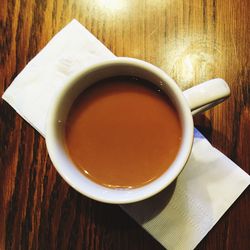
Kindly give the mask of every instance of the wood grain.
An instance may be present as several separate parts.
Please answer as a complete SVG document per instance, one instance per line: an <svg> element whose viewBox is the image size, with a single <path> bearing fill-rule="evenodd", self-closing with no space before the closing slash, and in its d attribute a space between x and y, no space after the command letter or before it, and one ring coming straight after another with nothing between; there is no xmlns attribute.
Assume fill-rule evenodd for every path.
<svg viewBox="0 0 250 250"><path fill-rule="evenodd" d="M222 77L230 84L232 95L226 102L202 115L195 117L195 124L213 144L248 173L250 173L250 154L248 145L250 140L250 66L249 56L250 32L249 28L250 0L176 0L134 1L94 0L90 1L64 0L60 1L2 0L0 11L0 89L1 96L11 82L25 66L46 44L58 31L74 18L78 20L96 36L113 52L118 56L129 56L146 60L162 68L174 78L182 89L214 77ZM0 106L0 249L163 249L160 245L117 206L104 204L93 201L79 194L67 185L56 172L47 154L44 139L7 104L1 98ZM249 249L250 216L249 218L250 193L248 188L202 241L196 249Z"/></svg>

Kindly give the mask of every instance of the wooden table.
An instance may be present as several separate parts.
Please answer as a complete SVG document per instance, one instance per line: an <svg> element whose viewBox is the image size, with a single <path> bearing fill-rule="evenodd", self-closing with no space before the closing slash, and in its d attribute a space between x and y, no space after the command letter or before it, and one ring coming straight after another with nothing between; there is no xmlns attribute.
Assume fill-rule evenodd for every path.
<svg viewBox="0 0 250 250"><path fill-rule="evenodd" d="M250 174L250 154L249 150L250 136L250 48L250 28L250 0L156 0L152 1L126 0L71 0L65 1L54 0L34 1L28 0L12 1L2 0L0 10L0 95L25 66L46 44L58 31L74 18L78 20L84 25L116 55L134 57L146 60L160 67L171 75L183 89L214 77L222 77L229 83L232 93L230 99L213 109L195 118L195 124L204 133L211 143ZM27 123L7 104L1 98L0 106L0 249L162 249L161 245L150 236L116 205L103 204L89 199L81 195L68 186L55 170L47 154L44 138ZM250 243L250 191L249 187L219 221L198 246L198 249L249 249Z"/></svg>

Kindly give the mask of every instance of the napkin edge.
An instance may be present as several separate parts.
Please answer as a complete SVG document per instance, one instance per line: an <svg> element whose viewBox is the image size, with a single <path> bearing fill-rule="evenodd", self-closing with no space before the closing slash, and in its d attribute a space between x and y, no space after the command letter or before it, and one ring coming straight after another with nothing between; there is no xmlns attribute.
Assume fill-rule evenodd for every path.
<svg viewBox="0 0 250 250"><path fill-rule="evenodd" d="M28 118L26 117L24 113L17 108L18 105L15 105L14 100L13 102L12 98L9 98L8 93L6 95L6 93L8 89L7 87L7 89L4 93L1 98L7 103L9 103L7 104L11 106L10 107L14 109L20 117L24 119L29 125L39 132L39 134L43 136L45 139L45 134L34 124L30 122Z"/></svg>

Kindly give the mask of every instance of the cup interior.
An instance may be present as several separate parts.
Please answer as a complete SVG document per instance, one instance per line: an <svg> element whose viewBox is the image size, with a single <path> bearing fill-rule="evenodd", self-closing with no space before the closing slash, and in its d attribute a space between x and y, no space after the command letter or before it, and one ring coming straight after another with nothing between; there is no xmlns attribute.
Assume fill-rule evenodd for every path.
<svg viewBox="0 0 250 250"><path fill-rule="evenodd" d="M75 189L81 193L93 199L108 203L114 203L118 204L136 202L150 197L159 192L170 184L179 174L183 168L190 154L193 140L193 122L190 110L182 94L182 92L173 80L164 72L153 65L137 59L127 58L116 58L116 59L105 61L94 65L82 71L65 84L61 91L57 95L48 115L46 130L46 143L50 157L59 174ZM90 86L102 79L122 75L134 76L145 79L158 86L170 98L176 109L180 118L182 129L182 141L179 151L175 160L164 174L157 179L141 187L129 189L115 188L117 189L105 187L94 182L81 173L71 160L67 153L64 137L64 128L68 113L74 101L78 96L81 93Z"/></svg>

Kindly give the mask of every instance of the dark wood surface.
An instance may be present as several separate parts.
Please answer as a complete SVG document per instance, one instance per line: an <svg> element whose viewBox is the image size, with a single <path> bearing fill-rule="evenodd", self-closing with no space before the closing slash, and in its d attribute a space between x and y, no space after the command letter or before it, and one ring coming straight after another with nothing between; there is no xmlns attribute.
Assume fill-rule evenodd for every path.
<svg viewBox="0 0 250 250"><path fill-rule="evenodd" d="M11 82L25 66L46 44L58 31L74 18L78 20L84 25L116 55L140 58L159 66L171 75L183 89L214 77L222 77L229 83L232 93L231 98L217 107L195 118L195 124L207 137L213 145L219 149L250 174L250 73L249 69L250 43L250 0L159 0L149 1L129 0L61 0L43 0L28 0L12 1L2 0L0 6L0 92L1 96ZM56 172L47 154L44 138L29 125L7 104L1 98L0 103L0 249L164 249L159 244L116 205L103 204L89 199L81 195L68 186ZM250 193L248 188L232 206L198 246L198 249L249 249L250 243Z"/></svg>

